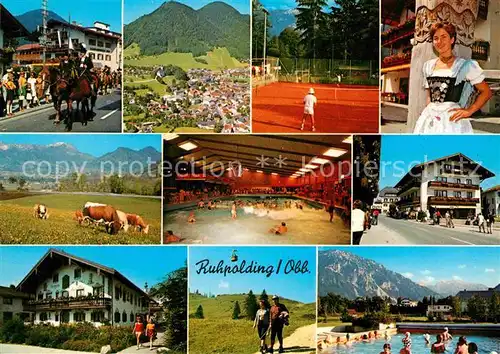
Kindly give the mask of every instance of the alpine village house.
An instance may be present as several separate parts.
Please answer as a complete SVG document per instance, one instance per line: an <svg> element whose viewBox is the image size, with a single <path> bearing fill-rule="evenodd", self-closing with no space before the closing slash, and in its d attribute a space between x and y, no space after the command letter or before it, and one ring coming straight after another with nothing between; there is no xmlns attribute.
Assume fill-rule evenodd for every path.
<svg viewBox="0 0 500 354"><path fill-rule="evenodd" d="M37 324L44 323L58 326L62 323L91 322L97 327L104 324L119 325L132 325L135 321L136 315L145 315L158 311L159 305L149 295L118 271L114 269L77 257L56 249L49 249L46 253L25 277L15 289L0 287L0 294L2 298L2 320L6 320L15 316ZM5 304L10 304L8 309Z"/></svg>

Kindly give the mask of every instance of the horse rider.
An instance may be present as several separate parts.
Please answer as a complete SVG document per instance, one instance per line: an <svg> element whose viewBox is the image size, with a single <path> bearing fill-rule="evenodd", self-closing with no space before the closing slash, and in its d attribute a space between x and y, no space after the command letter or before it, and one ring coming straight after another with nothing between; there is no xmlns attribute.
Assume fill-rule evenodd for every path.
<svg viewBox="0 0 500 354"><path fill-rule="evenodd" d="M79 53L79 71L80 75L85 75L89 81L89 82L93 83L93 80L90 74L93 70L94 66L92 60L88 54L87 56L87 52L86 45L83 43L80 44Z"/></svg>

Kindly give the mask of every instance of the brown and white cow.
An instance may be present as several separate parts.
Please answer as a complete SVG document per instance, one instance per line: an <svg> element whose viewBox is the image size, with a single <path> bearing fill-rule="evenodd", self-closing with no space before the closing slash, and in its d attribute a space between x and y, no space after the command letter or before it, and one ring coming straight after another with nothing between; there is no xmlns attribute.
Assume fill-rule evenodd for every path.
<svg viewBox="0 0 500 354"><path fill-rule="evenodd" d="M119 210L116 210L117 215L121 224L121 228L126 232L128 231L130 225L129 225L126 213Z"/></svg>
<svg viewBox="0 0 500 354"><path fill-rule="evenodd" d="M128 224L134 228L134 230L137 230L144 233L144 234L148 234L149 230L149 225L146 225L146 224L143 219L139 215L133 214L127 214L127 216Z"/></svg>
<svg viewBox="0 0 500 354"><path fill-rule="evenodd" d="M101 220L105 223L106 227L106 231L111 234L117 234L121 228L122 224L115 208L106 204L105 206L93 206L85 207L82 212L83 218L87 217L92 220L101 221Z"/></svg>
<svg viewBox="0 0 500 354"><path fill-rule="evenodd" d="M35 218L45 220L49 218L48 209L46 205L42 204L36 204L34 207L34 216Z"/></svg>

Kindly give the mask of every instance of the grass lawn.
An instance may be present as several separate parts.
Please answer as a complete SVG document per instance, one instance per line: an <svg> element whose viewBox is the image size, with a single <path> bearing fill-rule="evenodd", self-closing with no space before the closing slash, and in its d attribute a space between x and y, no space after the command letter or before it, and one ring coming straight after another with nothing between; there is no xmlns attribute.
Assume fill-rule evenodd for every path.
<svg viewBox="0 0 500 354"><path fill-rule="evenodd" d="M189 342L190 353L196 354L217 353L240 353L245 354L254 353L258 347L259 343L256 329L252 329L253 321L243 318L233 321L232 316L235 301L239 302L242 312L241 316L244 317L244 300L246 295L239 294L229 295L221 295L215 298L208 298L190 293L189 304L189 313L194 314L197 308L201 303L204 313L204 319L189 318ZM316 303L305 304L290 300L282 299L282 303L286 305L290 314L290 325L284 329L284 338L290 335L298 328L316 323L315 315Z"/></svg>
<svg viewBox="0 0 500 354"><path fill-rule="evenodd" d="M174 130L175 133L200 133L213 134L214 132L213 130L201 129L202 128L192 127L179 127Z"/></svg>
<svg viewBox="0 0 500 354"><path fill-rule="evenodd" d="M125 85L129 86L133 88L137 87L137 88L143 85L147 85L150 89L152 91L156 93L161 96L165 95L166 93L167 85L159 83L158 81L154 79L149 79L151 80L142 80L135 82L125 82ZM145 89L136 89L138 90L135 90L137 96L143 96L147 94L149 90ZM171 82L171 77L166 77L165 80L167 82Z"/></svg>
<svg viewBox="0 0 500 354"><path fill-rule="evenodd" d="M124 49L124 58L136 56L140 54L140 46L136 43L132 43L131 45Z"/></svg>
<svg viewBox="0 0 500 354"><path fill-rule="evenodd" d="M144 119L145 115L145 113L140 113L139 115L135 115L125 116L124 114L124 121L135 121L139 119Z"/></svg>
<svg viewBox="0 0 500 354"><path fill-rule="evenodd" d="M0 244L159 244L161 232L161 199L128 197L58 194L50 194L40 195L36 194L13 199L0 198ZM149 234L144 234L130 230L126 233L122 231L116 235L108 235L103 227L81 226L73 219L75 210L81 210L87 201L109 204L122 211L140 215L150 227ZM41 220L33 218L33 206L39 202L47 205L49 212L49 220Z"/></svg>
<svg viewBox="0 0 500 354"><path fill-rule="evenodd" d="M124 65L143 66L174 65L180 67L184 70L194 69L196 68L203 69L220 70L226 68L231 69L233 68L244 67L248 64L241 63L234 58L232 58L226 48L217 48L212 51L208 52L207 55L198 58L207 61L207 65L196 60L192 53L187 53L167 52L159 55L147 56L142 56L137 59L131 59L125 55Z"/></svg>
<svg viewBox="0 0 500 354"><path fill-rule="evenodd" d="M324 317L319 317L318 320L318 327L329 327L344 326L348 326L352 324L349 322L345 322L345 323L340 320L340 316L334 316L332 317L328 317L326 322L324 322Z"/></svg>

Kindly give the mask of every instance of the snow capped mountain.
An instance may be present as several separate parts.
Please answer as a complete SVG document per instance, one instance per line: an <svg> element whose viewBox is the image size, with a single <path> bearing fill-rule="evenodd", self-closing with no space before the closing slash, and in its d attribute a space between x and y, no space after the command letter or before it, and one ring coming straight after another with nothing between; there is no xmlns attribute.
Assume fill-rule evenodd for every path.
<svg viewBox="0 0 500 354"><path fill-rule="evenodd" d="M400 274L387 269L382 265L378 263L341 250L333 250L329 251L320 251L318 264L319 284L319 291L321 296L325 295L330 292L352 299L362 296L375 296L388 297L395 300L399 297L405 297L416 300L423 298L425 296L437 296L438 294L432 290L426 287L417 284Z"/></svg>

